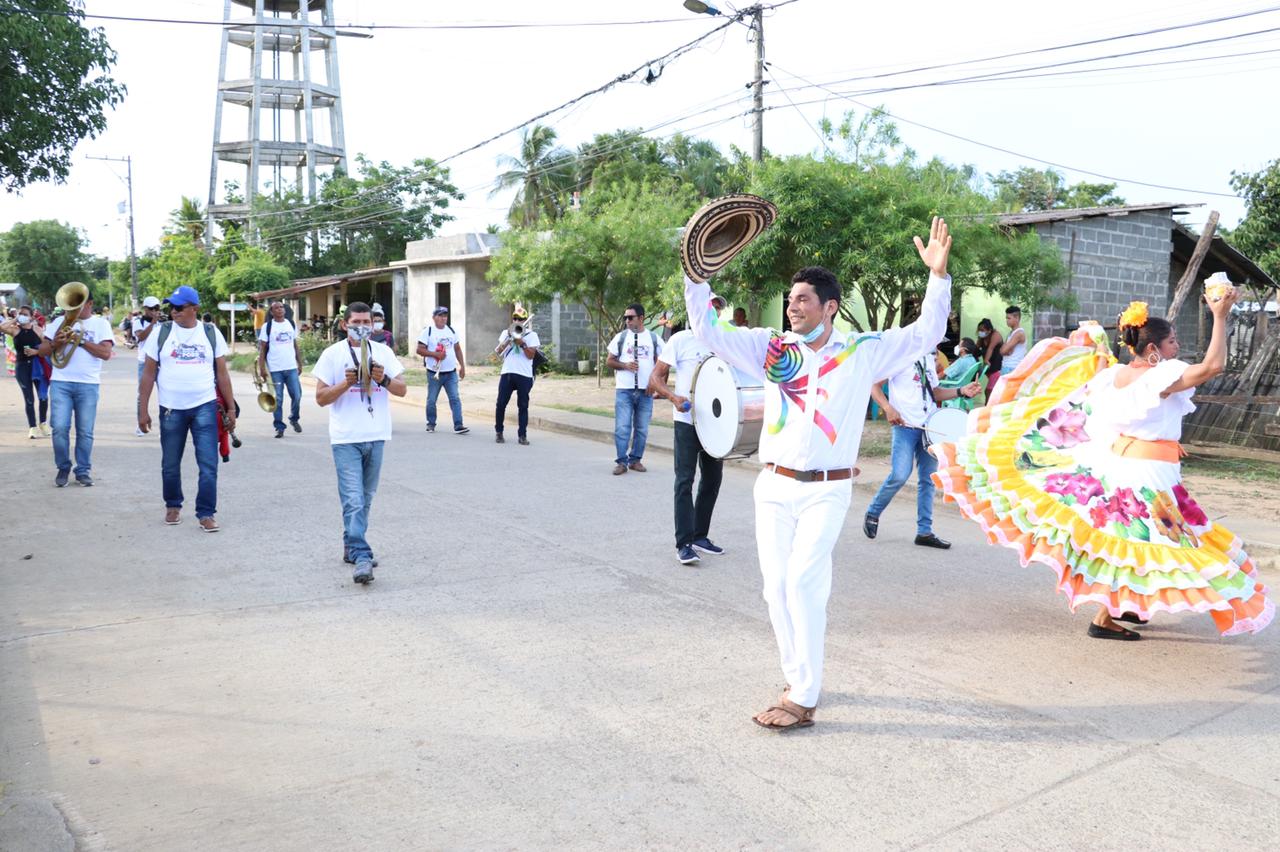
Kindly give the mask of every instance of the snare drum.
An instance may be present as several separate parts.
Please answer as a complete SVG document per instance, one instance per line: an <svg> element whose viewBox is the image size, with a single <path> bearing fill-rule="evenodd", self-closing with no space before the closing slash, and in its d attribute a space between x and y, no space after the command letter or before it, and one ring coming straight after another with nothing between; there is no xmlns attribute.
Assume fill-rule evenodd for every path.
<svg viewBox="0 0 1280 852"><path fill-rule="evenodd" d="M713 457L723 459L746 458L757 452L763 423L764 409L764 388L760 386L738 387L732 367L718 356L710 355L703 359L695 370L690 392L693 424L703 450Z"/></svg>
<svg viewBox="0 0 1280 852"><path fill-rule="evenodd" d="M968 413L962 410L953 408L939 408L927 417L924 424L924 440L926 448L943 443L955 443L967 433L967 427Z"/></svg>

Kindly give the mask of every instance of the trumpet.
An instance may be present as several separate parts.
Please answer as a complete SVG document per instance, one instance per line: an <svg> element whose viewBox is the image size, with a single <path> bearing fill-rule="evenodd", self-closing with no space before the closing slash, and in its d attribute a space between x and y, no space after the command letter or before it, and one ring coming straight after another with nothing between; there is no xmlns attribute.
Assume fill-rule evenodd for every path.
<svg viewBox="0 0 1280 852"><path fill-rule="evenodd" d="M253 373L253 379L257 392L257 403L263 412L274 414L277 404L277 399L271 385L269 384L265 369L260 362L255 362L255 367Z"/></svg>
<svg viewBox="0 0 1280 852"><path fill-rule="evenodd" d="M55 294L55 304L64 311L63 323L56 336L55 347L50 357L52 364L59 369L66 367L83 340L83 330L73 327L79 324L84 307L89 300L89 289L84 283L72 281L61 286Z"/></svg>

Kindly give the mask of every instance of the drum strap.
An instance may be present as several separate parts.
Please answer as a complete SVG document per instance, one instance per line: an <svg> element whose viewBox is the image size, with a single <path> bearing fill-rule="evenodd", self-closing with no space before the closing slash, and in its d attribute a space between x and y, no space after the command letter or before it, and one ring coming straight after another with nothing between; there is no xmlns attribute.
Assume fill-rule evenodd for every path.
<svg viewBox="0 0 1280 852"><path fill-rule="evenodd" d="M925 411L928 412L931 406L936 408L936 403L933 397L932 386L929 381L927 366L923 357L914 364L921 385L921 389L925 404Z"/></svg>

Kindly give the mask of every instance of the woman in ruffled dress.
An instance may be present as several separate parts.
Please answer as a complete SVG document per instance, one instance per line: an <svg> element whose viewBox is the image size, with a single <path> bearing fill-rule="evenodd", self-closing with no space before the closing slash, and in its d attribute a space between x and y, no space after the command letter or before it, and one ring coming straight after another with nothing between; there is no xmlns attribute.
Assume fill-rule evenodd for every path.
<svg viewBox="0 0 1280 852"><path fill-rule="evenodd" d="M970 413L967 435L956 443L937 446L939 470L933 477L946 496L982 527L990 541L1016 550L1024 566L1034 561L1050 566L1072 610L1085 603L1100 605L1087 633L1094 638L1134 640L1141 636L1115 622L1143 624L1156 612L1208 612L1222 636L1259 631L1271 621L1275 608L1236 535L1209 520L1181 483L1181 419L1194 410L1193 389L1221 373L1225 365L1227 320L1239 293L1232 288L1219 297L1206 297L1215 320L1205 360L1195 365L1177 359L1179 346L1174 328L1163 319L1149 316L1145 303L1135 302L1120 317L1119 336L1133 354L1127 365L1115 364L1100 326L1084 327L1069 339L1052 338L1042 341L997 385L987 405Z"/></svg>

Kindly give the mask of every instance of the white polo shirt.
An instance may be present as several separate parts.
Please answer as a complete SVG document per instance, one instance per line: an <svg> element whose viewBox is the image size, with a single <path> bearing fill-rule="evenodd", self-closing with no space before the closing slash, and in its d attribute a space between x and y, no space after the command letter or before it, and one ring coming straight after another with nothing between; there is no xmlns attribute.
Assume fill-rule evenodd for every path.
<svg viewBox="0 0 1280 852"><path fill-rule="evenodd" d="M675 394L689 399L694 374L701 361L712 353L710 349L701 343L691 330L686 329L672 335L662 349L659 360L676 370ZM681 411L673 405L673 417L675 421L692 424L692 413Z"/></svg>
<svg viewBox="0 0 1280 852"><path fill-rule="evenodd" d="M642 389L646 388L658 355L662 349L661 343L653 333L646 329L638 332L624 331L617 333L608 346L608 352L623 363L637 363L639 367L637 373L626 370L615 370L615 385L617 389Z"/></svg>
<svg viewBox="0 0 1280 852"><path fill-rule="evenodd" d="M51 380L56 381L100 384L102 360L90 354L81 347L77 347L72 355L66 367L61 368L53 366ZM93 343L105 341L114 341L114 333L109 321L98 315L94 315L80 322L83 341ZM44 335L46 339L54 340L65 319L65 315L52 320L46 327Z"/></svg>

